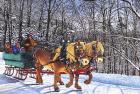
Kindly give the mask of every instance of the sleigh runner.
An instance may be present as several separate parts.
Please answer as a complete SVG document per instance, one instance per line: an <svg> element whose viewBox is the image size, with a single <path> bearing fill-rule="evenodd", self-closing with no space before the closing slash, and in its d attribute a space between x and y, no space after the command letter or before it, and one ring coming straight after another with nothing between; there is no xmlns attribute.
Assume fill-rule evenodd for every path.
<svg viewBox="0 0 140 94"><path fill-rule="evenodd" d="M32 54L28 52L24 53L20 53L16 54L10 53L3 53L3 58L5 61L6 69L4 74L8 75L10 76L15 75L15 77L19 79L24 80L27 78L28 73L31 73L31 71L34 71L35 65L34 67L35 62L33 60Z"/></svg>

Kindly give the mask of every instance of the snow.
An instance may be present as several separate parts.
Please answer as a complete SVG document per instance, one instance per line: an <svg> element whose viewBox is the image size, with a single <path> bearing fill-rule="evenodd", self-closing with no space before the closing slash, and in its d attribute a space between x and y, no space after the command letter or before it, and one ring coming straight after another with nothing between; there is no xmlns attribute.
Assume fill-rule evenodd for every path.
<svg viewBox="0 0 140 94"><path fill-rule="evenodd" d="M65 85L60 86L59 84L60 92L58 93L59 92L54 92L53 85L53 75L50 75L44 74L43 77L44 84L42 85L35 85L35 79L31 78L28 77L26 80L22 81L9 76L5 76L3 73L5 69L4 66L4 60L2 60L2 53L0 53L0 94L140 94L140 77L138 76L129 76L117 74L109 74L97 73L93 73L93 79L91 83L91 84L88 85L84 84L84 80L88 77L84 75L80 75L79 84L82 88L82 90L78 90L74 88L74 84L72 87L68 88L65 87ZM66 75L62 75L62 82L63 80L65 84L68 82L69 78L68 74L64 74Z"/></svg>
<svg viewBox="0 0 140 94"><path fill-rule="evenodd" d="M108 84L112 84L126 86L137 88L140 88L140 84L137 83L140 83L140 77L138 76L129 76L117 74L102 74L102 78L101 78L99 73L95 73L97 74L94 74L95 78L94 77L95 81L106 83ZM103 78L105 79L102 79Z"/></svg>

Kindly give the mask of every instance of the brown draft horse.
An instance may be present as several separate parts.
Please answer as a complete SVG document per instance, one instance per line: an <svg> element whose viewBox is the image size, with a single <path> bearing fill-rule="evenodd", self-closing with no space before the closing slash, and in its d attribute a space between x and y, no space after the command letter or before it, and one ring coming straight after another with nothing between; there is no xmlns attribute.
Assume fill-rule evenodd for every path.
<svg viewBox="0 0 140 94"><path fill-rule="evenodd" d="M90 83L92 79L92 77L93 77L91 72L94 70L90 69L93 65L92 64L94 60L94 63L101 63L103 62L103 58L104 48L101 42L97 41L92 41L92 42L81 45L81 42L78 41L75 45L74 47L75 51L75 54L76 62L80 62L80 64L78 63L74 64L70 64L69 68L72 70L76 70L71 72L75 72L71 74L70 75L70 83L66 84L66 87L70 87L73 83L74 73L75 75L75 86L77 89L81 89L81 88L78 84L79 73L80 71L84 71L89 78L83 82L86 84L90 84ZM71 49L70 49L71 51L73 50ZM82 45L82 49L81 47ZM79 52L81 53L78 53Z"/></svg>
<svg viewBox="0 0 140 94"><path fill-rule="evenodd" d="M82 64L78 63L72 63L68 65L68 68L65 64L61 63L58 63L61 61L51 61L51 53L48 51L46 51L42 49L37 49L34 54L36 61L36 74L37 72L36 77L37 77L36 82L42 84L40 83L44 83L43 82L42 78L40 74L41 68L42 65L46 67L47 67L47 69L55 70L54 71L54 89L55 91L59 91L59 89L57 85L58 81L61 85L65 84L61 81L61 77L60 77L62 72L64 72L70 74L70 80L66 86L66 87L70 87L73 83L74 75L74 71L76 71L80 69L79 66ZM76 56L75 57L77 61L82 62L83 66L82 65L82 69L84 68L85 70L89 68L90 67L89 62L89 56L87 59L88 54L92 52L92 48L94 44L95 46L95 40L94 42L88 43L89 44L85 47L90 49L86 49L87 56L85 55L84 55L81 57L78 56L81 56L81 54L83 54L83 50L79 49L80 54ZM102 44L100 42L96 42L97 51L101 52L102 54L104 50ZM75 74L75 88L80 89L82 88L78 85L79 74ZM89 70L87 73L88 77L89 76L88 80L83 81L87 84L89 84L91 82L92 76L91 72ZM81 48L79 47L78 47L79 45L77 44L77 48ZM80 59L81 61L77 60ZM88 51L89 50L91 51ZM91 59L91 56L90 57Z"/></svg>
<svg viewBox="0 0 140 94"><path fill-rule="evenodd" d="M79 69L80 63L71 63L68 65L65 64L60 62L59 60L51 61L51 54L50 52L46 50L46 51L42 49L37 49L34 54L34 58L36 59L36 83L42 84L43 82L40 72L41 72L41 66L43 66L47 68L47 69L54 70L54 89L55 91L59 91L59 89L57 85L57 83L60 83L60 85L64 85L64 84L61 80L61 73L66 73L70 74L70 80L66 85L66 87L70 87L73 83L74 76L74 72L72 71L77 71ZM75 57L78 62L78 58L79 59L81 60L87 58L83 55L83 51L82 49L84 49L80 47L79 43L75 43L73 47L74 47L73 50L76 46L78 51L79 50L76 56ZM78 85L78 83L79 76L77 73L75 76L75 88L80 89L82 88ZM90 62L86 59L87 60L82 60L84 61L88 62L86 63ZM90 78L87 80L85 81L91 80L91 78ZM84 56L80 57L82 55ZM87 65L86 69L88 67Z"/></svg>

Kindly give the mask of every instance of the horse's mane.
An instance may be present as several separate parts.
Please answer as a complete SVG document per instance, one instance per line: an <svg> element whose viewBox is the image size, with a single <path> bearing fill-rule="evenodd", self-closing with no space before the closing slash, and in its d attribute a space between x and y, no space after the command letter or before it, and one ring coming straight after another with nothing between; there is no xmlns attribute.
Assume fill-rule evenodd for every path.
<svg viewBox="0 0 140 94"><path fill-rule="evenodd" d="M91 42L90 42L85 45L86 49L85 52L86 50L87 55L92 56L93 46L95 47L97 52L99 52L100 51L102 55L104 53L104 49L103 44L99 41L93 41Z"/></svg>
<svg viewBox="0 0 140 94"><path fill-rule="evenodd" d="M72 43L67 44L66 48L66 52L67 56L66 56L68 60L69 58L70 62L76 62L77 61L76 58L75 54L76 56L75 52L75 48L76 42ZM63 47L59 47L55 49L55 55L53 59L54 61L60 56L61 48ZM80 46L81 44L84 50L85 48L85 42L80 42Z"/></svg>

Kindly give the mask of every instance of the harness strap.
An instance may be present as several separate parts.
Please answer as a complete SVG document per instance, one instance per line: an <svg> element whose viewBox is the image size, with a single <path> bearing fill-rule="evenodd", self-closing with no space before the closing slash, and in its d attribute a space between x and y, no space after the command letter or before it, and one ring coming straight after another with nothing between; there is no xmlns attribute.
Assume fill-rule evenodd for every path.
<svg viewBox="0 0 140 94"><path fill-rule="evenodd" d="M95 52L93 52L96 57L97 55L97 50L96 50L98 45L98 41L97 40L95 44L93 44L92 48L94 51ZM93 49L93 47L95 47L95 49ZM96 46L94 46L94 45L95 45Z"/></svg>

